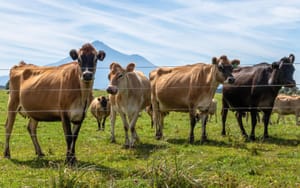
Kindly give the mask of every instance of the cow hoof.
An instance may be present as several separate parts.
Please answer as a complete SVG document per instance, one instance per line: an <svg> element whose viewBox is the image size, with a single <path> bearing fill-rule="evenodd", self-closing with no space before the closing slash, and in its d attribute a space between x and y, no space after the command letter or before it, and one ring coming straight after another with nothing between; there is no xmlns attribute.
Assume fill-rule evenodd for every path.
<svg viewBox="0 0 300 188"><path fill-rule="evenodd" d="M255 137L256 136L252 135L249 137L250 141L255 141Z"/></svg>
<svg viewBox="0 0 300 188"><path fill-rule="evenodd" d="M263 141L270 139L269 138L269 136L268 135L264 135L263 137Z"/></svg>
<svg viewBox="0 0 300 188"><path fill-rule="evenodd" d="M75 156L68 156L66 159L65 164L72 166L74 166L77 162L77 160Z"/></svg>
<svg viewBox="0 0 300 188"><path fill-rule="evenodd" d="M226 132L222 132L221 134L222 136L226 136Z"/></svg>
<svg viewBox="0 0 300 188"><path fill-rule="evenodd" d="M11 156L9 155L4 155L4 158L9 159L11 159Z"/></svg>
<svg viewBox="0 0 300 188"><path fill-rule="evenodd" d="M128 144L124 144L123 147L125 149L129 149L129 145Z"/></svg>
<svg viewBox="0 0 300 188"><path fill-rule="evenodd" d="M116 142L115 138L111 138L111 143L116 143Z"/></svg>
<svg viewBox="0 0 300 188"><path fill-rule="evenodd" d="M201 141L202 143L207 141L208 140L206 135L201 137Z"/></svg>
<svg viewBox="0 0 300 188"><path fill-rule="evenodd" d="M37 154L39 158L41 158L45 156L45 154L43 153L39 153L41 154Z"/></svg>
<svg viewBox="0 0 300 188"><path fill-rule="evenodd" d="M192 144L194 143L194 137L190 137L189 139L189 143Z"/></svg>
<svg viewBox="0 0 300 188"><path fill-rule="evenodd" d="M10 152L5 151L4 154L4 158L10 159L11 157Z"/></svg>
<svg viewBox="0 0 300 188"><path fill-rule="evenodd" d="M157 133L156 135L156 139L159 140L162 138L162 134L161 133Z"/></svg>

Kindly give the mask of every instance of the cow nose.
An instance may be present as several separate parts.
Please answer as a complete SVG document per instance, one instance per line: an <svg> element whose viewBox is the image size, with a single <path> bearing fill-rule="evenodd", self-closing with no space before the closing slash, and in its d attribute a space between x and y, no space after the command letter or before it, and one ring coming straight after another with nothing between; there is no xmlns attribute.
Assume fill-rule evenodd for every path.
<svg viewBox="0 0 300 188"><path fill-rule="evenodd" d="M235 82L235 78L233 77L229 77L228 79L228 83L231 84L233 84Z"/></svg>
<svg viewBox="0 0 300 188"><path fill-rule="evenodd" d="M118 89L116 87L110 86L105 90L110 94L115 95L118 91Z"/></svg>
<svg viewBox="0 0 300 188"><path fill-rule="evenodd" d="M296 83L295 80L291 80L286 82L288 83L284 86L287 87L291 88L296 87Z"/></svg>
<svg viewBox="0 0 300 188"><path fill-rule="evenodd" d="M83 80L87 81L91 81L93 78L93 73L91 72L84 72L82 78L83 76Z"/></svg>

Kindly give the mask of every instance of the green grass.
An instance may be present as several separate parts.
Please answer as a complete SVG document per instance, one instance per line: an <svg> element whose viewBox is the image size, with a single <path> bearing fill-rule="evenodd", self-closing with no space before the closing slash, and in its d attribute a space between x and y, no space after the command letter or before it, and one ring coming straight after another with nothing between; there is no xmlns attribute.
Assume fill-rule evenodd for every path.
<svg viewBox="0 0 300 188"><path fill-rule="evenodd" d="M261 139L263 132L263 124L258 124L256 132L257 141L253 142L244 141L232 112L229 112L226 137L221 137L221 119L220 115L221 95L217 93L218 105L218 123L215 123L214 118L207 125L208 142L200 143L201 125L197 124L195 131L195 144L188 144L189 126L188 114L171 112L165 119L164 140L155 140L155 130L151 128L149 116L143 112L136 125L141 142L133 149L123 149L124 133L119 116L116 125L116 143L110 143L110 124L108 119L105 131L97 131L97 123L89 112L84 122L77 142L76 153L78 161L77 166L69 167L64 164L66 147L61 122L40 122L38 129L38 137L42 148L46 156L40 159L36 157L33 145L26 128L27 120L18 115L11 140L11 159L5 159L0 155L0 187L300 187L300 126L295 126L293 116L287 117L285 125L270 125L269 132L271 138L265 141ZM4 125L6 117L8 95L4 91L0 91L0 108L1 112L0 121ZM1 126L0 148L4 148L4 127ZM248 133L250 132L250 123L244 125ZM95 91L95 96L105 93L100 91ZM276 119L278 115L273 115L272 120Z"/></svg>

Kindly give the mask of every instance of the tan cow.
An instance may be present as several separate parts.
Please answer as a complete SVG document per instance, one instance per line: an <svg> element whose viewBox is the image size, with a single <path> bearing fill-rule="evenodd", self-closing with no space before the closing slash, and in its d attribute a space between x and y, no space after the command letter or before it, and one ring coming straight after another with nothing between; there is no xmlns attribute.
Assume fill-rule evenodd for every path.
<svg viewBox="0 0 300 188"><path fill-rule="evenodd" d="M90 110L93 116L96 118L98 126L98 130L103 130L104 132L105 127L105 123L106 119L110 114L110 104L109 99L104 96L98 96L100 97L95 97L92 102L90 106Z"/></svg>
<svg viewBox="0 0 300 188"><path fill-rule="evenodd" d="M103 60L106 54L102 51L97 52L93 46L89 43L84 45L78 50L71 50L70 55L73 60L78 60L78 62L73 62L55 67L49 67L37 66L21 62L18 66L14 66L10 71L10 78L9 89L10 87L8 106L8 115L5 126L6 130L6 138L4 156L10 158L10 153L9 142L17 112L29 118L28 128L36 153L39 157L44 155L38 142L36 131L39 121L62 121L67 146L66 159L67 163L72 164L76 161L75 152L75 144L87 109L91 101L92 97L93 82L96 69L97 59ZM71 122L74 125L72 130Z"/></svg>
<svg viewBox="0 0 300 188"><path fill-rule="evenodd" d="M277 96L274 103L273 112L278 114L277 123L277 124L279 123L279 119L282 118L284 124L285 124L284 115L288 115L293 114L295 115L295 119L296 125L300 125L300 121L299 123L298 118L300 115L300 96L294 96L282 95L282 94Z"/></svg>
<svg viewBox="0 0 300 188"><path fill-rule="evenodd" d="M208 111L209 112L207 112L209 116L208 121L211 121L213 114L215 117L215 121L217 124L217 101L216 99L212 99L212 100L209 106ZM201 117L202 113L200 111L198 114L197 112L196 118L197 116L197 121L199 121Z"/></svg>
<svg viewBox="0 0 300 188"><path fill-rule="evenodd" d="M194 129L196 122L196 110L199 109L204 115L202 118L202 141L206 140L206 125L208 109L217 88L220 83L233 83L235 80L232 75L233 66L239 65L240 61L238 60L229 61L226 56L221 56L220 58L212 57L212 64L199 63L195 64L170 68L159 68L151 72L150 76L152 95L151 100L154 112L153 115L154 123L156 127L156 136L159 140L163 135L163 120L164 118L161 114L169 111L188 112L190 116L190 126L191 126L189 139L190 143L194 142Z"/></svg>
<svg viewBox="0 0 300 188"><path fill-rule="evenodd" d="M125 134L125 148L134 147L135 142L139 140L138 136L136 132L135 125L138 118L139 114L145 107L150 105L151 101L150 102L151 94L150 83L146 76L141 72L135 70L135 64L131 63L127 65L126 69L122 68L118 63L112 63L110 66L110 71L109 76L110 84L107 90L111 104L111 138L112 142L115 142L115 137L114 130L116 115L117 111L120 115L123 123ZM130 129L131 135L131 140L129 140L128 133L128 129Z"/></svg>

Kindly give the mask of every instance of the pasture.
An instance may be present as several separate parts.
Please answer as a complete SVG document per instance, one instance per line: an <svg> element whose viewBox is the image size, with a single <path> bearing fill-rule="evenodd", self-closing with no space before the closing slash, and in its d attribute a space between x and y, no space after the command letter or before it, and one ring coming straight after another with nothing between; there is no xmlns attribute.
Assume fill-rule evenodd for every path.
<svg viewBox="0 0 300 188"><path fill-rule="evenodd" d="M296 126L292 116L286 117L286 124L270 125L269 130L270 138L263 141L261 137L263 133L263 125L259 123L256 130L256 142L245 141L242 137L233 113L228 112L227 129L227 137L221 136L221 94L215 94L218 104L218 123L215 123L214 116L207 126L208 142L200 143L200 137L201 127L199 122L195 129L195 144L188 144L189 126L189 114L171 112L165 119L164 140L155 140L155 129L150 128L150 116L143 112L137 122L136 128L141 141L134 149L123 149L124 133L120 118L117 116L116 129L116 143L110 143L110 123L108 118L106 122L105 131L97 131L97 122L89 111L81 129L76 146L76 152L78 163L72 167L66 166L64 162L65 158L66 145L61 123L41 122L38 128L38 136L42 149L46 156L38 159L35 154L33 145L27 130L27 121L18 114L11 139L11 159L6 159L0 156L0 187L300 187L300 126ZM8 96L5 90L0 90L0 106L1 112L0 121L2 125L0 129L0 149L4 150L4 125L6 117ZM250 122L244 125L248 134L250 131ZM94 91L94 96L107 93L101 91ZM277 118L277 114L272 116L273 121Z"/></svg>

